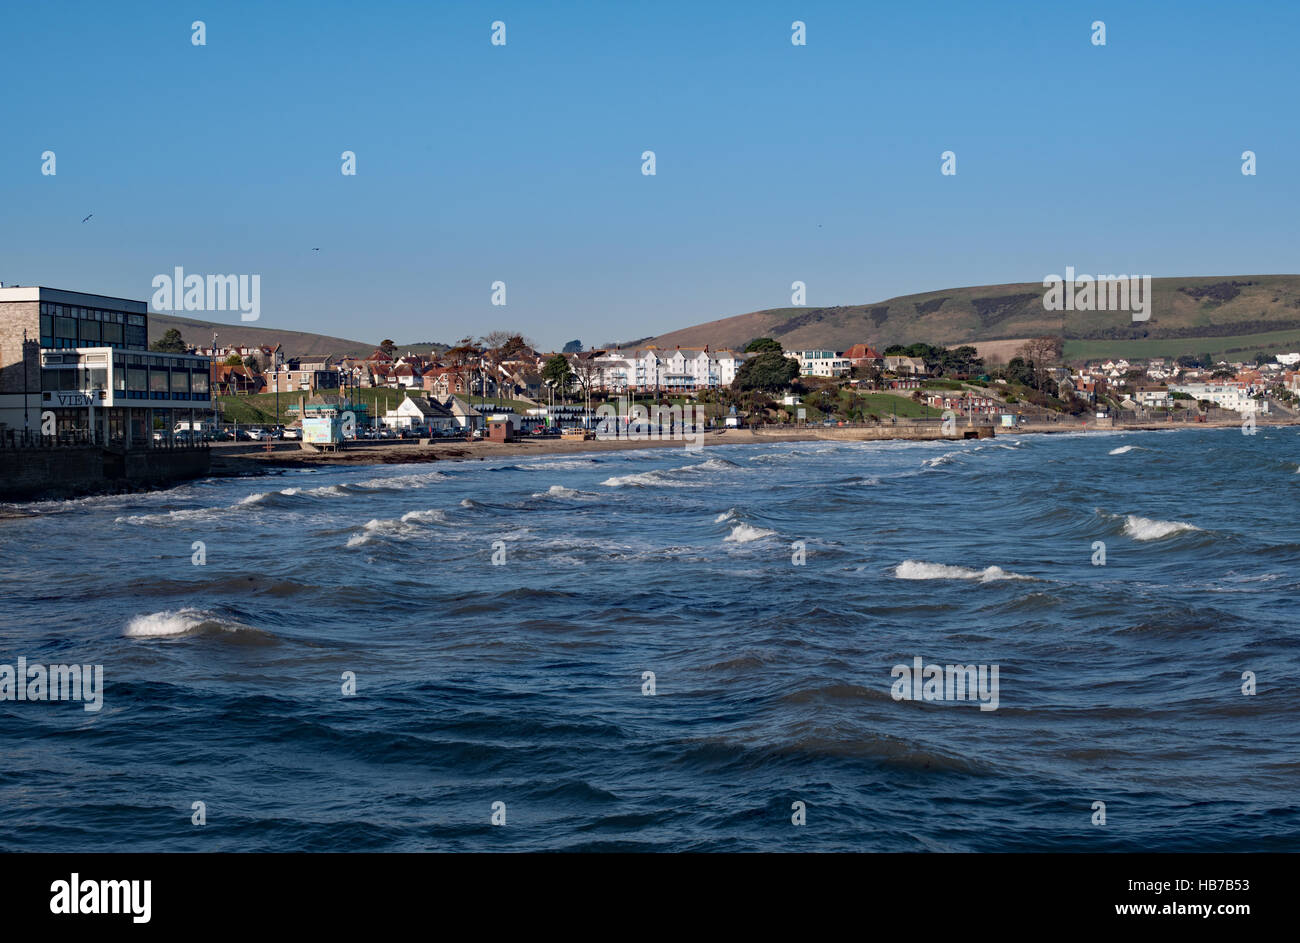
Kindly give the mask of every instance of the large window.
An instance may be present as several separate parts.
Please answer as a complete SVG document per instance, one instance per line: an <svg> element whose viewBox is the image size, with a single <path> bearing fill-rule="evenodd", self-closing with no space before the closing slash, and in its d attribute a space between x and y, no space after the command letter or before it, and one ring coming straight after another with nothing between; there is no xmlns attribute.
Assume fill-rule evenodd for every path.
<svg viewBox="0 0 1300 943"><path fill-rule="evenodd" d="M166 398L169 388L169 379L168 370L164 368L152 368L149 370L150 380L150 390L151 398L155 399Z"/></svg>
<svg viewBox="0 0 1300 943"><path fill-rule="evenodd" d="M189 386L189 372L182 369L173 369L171 373L171 392L174 394L185 394L187 399L190 391Z"/></svg>
<svg viewBox="0 0 1300 943"><path fill-rule="evenodd" d="M125 330L125 344L129 347L141 349L147 347L146 329L143 327L137 327L127 326Z"/></svg>
<svg viewBox="0 0 1300 943"><path fill-rule="evenodd" d="M201 372L195 371L192 375L192 389L197 398L207 398L209 390L209 378L206 372Z"/></svg>
<svg viewBox="0 0 1300 943"><path fill-rule="evenodd" d="M141 399L148 389L148 371L140 367L129 367L126 372L127 376L127 389L133 393L140 394L140 397L132 397Z"/></svg>
<svg viewBox="0 0 1300 943"><path fill-rule="evenodd" d="M123 343L124 332L121 324L105 322L102 326L102 341L111 345L119 345Z"/></svg>
<svg viewBox="0 0 1300 943"><path fill-rule="evenodd" d="M79 324L79 339L86 343L82 346L98 346L101 340L101 327L100 322L93 320L81 320Z"/></svg>

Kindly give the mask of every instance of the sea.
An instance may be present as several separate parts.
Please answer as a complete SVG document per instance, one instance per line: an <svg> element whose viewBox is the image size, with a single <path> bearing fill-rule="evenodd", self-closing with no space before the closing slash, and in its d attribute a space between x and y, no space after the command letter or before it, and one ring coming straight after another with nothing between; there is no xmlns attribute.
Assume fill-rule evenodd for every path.
<svg viewBox="0 0 1300 943"><path fill-rule="evenodd" d="M1254 436L1232 429L1004 436L972 442L812 442L631 450L404 465L314 468L248 478L213 478L151 493L4 506L0 529L0 664L101 666L100 702L16 698L17 678L0 697L0 851L799 851L950 852L1280 851L1300 848L1300 644L1296 600L1300 584L1300 429L1260 427ZM985 687L953 685L950 669L980 668Z"/></svg>

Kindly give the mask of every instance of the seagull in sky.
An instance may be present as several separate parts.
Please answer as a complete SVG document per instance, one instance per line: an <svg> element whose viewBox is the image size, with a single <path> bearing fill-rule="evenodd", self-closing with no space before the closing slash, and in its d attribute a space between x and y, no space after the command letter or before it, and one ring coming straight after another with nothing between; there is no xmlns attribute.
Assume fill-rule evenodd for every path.
<svg viewBox="0 0 1300 943"><path fill-rule="evenodd" d="M87 222L90 218L92 218L94 214L93 213L82 219L83 223Z"/></svg>

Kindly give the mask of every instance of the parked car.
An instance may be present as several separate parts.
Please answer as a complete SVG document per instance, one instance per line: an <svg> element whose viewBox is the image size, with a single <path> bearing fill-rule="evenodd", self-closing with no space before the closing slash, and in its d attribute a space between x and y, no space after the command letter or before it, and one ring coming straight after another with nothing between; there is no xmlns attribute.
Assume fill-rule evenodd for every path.
<svg viewBox="0 0 1300 943"><path fill-rule="evenodd" d="M286 440L301 440L302 436L301 429L290 427L283 430L283 438Z"/></svg>

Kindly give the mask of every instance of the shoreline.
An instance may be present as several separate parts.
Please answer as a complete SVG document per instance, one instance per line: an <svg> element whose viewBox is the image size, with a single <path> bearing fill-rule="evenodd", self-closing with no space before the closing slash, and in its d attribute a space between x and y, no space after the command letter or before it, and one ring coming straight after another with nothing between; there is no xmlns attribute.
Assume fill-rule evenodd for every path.
<svg viewBox="0 0 1300 943"><path fill-rule="evenodd" d="M213 447L211 477L241 477L267 473L273 469L355 465L417 464L444 461L471 461L520 456L575 455L654 448L685 447L682 439L654 439L564 440L551 438L500 443L481 440L470 442L457 441L423 446L402 440L356 445L337 453L306 452L296 443L275 442L276 448L268 453L262 445L221 445ZM790 431L720 430L702 434L702 447L772 443L821 441L836 442L873 441L965 441L961 436L907 435L904 429L879 428L892 434L865 434L877 428L831 428ZM1060 423L1033 424L1012 430L995 429L997 435L1108 434L1145 431L1240 428L1240 423L1152 423L1130 423L1110 428ZM1262 429L1300 426L1300 420L1256 425Z"/></svg>
<svg viewBox="0 0 1300 943"><path fill-rule="evenodd" d="M644 439L570 440L542 438L503 443L458 440L423 446L412 440L373 441L334 453L304 451L298 442L276 442L269 453L261 443L220 443L210 447L211 470L195 479L180 479L164 484L127 485L119 481L105 481L98 486L78 489L74 495L52 489L49 493L0 502L10 506L0 510L0 519L31 515L23 507L43 502L107 495L165 491L192 481L210 478L250 478L271 475L285 470L337 466L405 465L551 455L581 456L606 452L685 447L682 439ZM961 436L942 436L907 427L829 427L816 429L757 431L746 429L718 430L702 434L702 447L797 442L932 441L953 442L967 441ZM1238 422L1196 423L1147 422L1105 428L1071 423L1038 423L1007 431L997 427L994 435L1106 434L1177 429L1210 429L1241 428ZM1259 429L1300 427L1300 419L1273 423L1256 423Z"/></svg>

